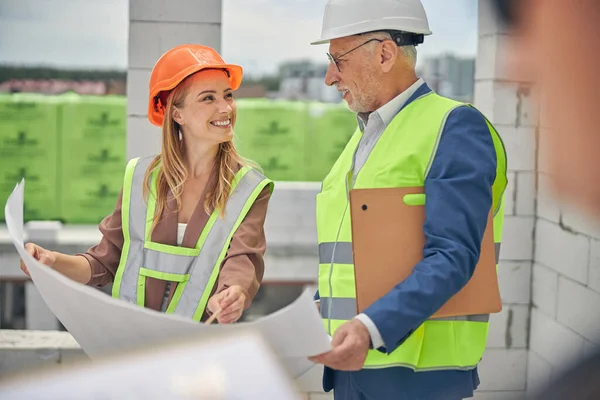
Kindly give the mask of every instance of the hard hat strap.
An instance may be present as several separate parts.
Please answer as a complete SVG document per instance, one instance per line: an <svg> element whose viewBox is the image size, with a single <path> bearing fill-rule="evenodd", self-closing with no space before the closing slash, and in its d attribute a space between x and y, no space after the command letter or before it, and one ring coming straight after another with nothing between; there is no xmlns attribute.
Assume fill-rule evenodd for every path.
<svg viewBox="0 0 600 400"><path fill-rule="evenodd" d="M424 42L424 34L418 34L407 32L391 30L385 30L383 31L389 33L395 43L399 46L409 46L411 45L416 46Z"/></svg>
<svg viewBox="0 0 600 400"><path fill-rule="evenodd" d="M163 106L160 96L160 92L159 94L155 96L153 100L154 102L154 107L156 112L159 112L160 110L164 110L164 104Z"/></svg>

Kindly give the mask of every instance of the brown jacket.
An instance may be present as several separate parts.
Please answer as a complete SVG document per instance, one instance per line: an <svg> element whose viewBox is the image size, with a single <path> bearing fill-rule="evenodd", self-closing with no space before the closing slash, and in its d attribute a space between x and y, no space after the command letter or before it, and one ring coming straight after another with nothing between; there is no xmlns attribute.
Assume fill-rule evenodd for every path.
<svg viewBox="0 0 600 400"><path fill-rule="evenodd" d="M247 309L256 294L264 274L264 263L263 258L266 248L264 225L270 193L269 187L265 187L232 237L229 249L221 265L217 282L210 296L234 285L239 285L245 290L247 300L245 305ZM121 214L122 191L118 198L115 210L101 221L99 228L103 236L99 244L92 247L82 254L90 263L92 274L88 286L103 286L113 282L119 263L124 240L122 231ZM194 210L186 229L181 246L190 248L194 248L204 227L210 216L205 212L203 203L206 193L206 189ZM165 212L152 233L151 240L156 243L177 246L177 212ZM146 280L145 307L156 310L160 309L166 286L166 281L150 278ZM167 204L169 210L175 210L176 204L174 197L170 196ZM172 283L170 288L169 303L177 286L176 282ZM201 320L206 319L209 315L206 311ZM210 179L217 179L213 173Z"/></svg>

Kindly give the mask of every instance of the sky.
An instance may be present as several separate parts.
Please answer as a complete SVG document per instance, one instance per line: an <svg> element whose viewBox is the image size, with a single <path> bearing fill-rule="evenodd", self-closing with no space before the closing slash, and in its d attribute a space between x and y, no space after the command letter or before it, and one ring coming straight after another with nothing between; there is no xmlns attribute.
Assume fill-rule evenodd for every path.
<svg viewBox="0 0 600 400"><path fill-rule="evenodd" d="M127 69L129 0L0 0L0 64L44 65L68 68ZM242 64L247 75L260 75L276 71L278 64L284 61L309 59L320 62L326 62L327 45L311 46L310 42L318 39L321 31L322 14L326 0L223 0L221 53L227 62ZM428 16L432 35L425 38L425 43L419 46L419 66L425 57L447 53L452 53L462 56L475 56L477 44L477 0L422 0Z"/></svg>

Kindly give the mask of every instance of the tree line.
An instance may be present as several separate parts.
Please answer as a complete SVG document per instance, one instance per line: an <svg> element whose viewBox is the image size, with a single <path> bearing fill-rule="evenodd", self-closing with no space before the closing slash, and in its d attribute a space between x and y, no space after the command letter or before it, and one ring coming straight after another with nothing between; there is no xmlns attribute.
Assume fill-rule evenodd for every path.
<svg viewBox="0 0 600 400"><path fill-rule="evenodd" d="M35 80L46 80L50 79L80 81L126 81L127 71L121 70L93 70L63 69L48 67L31 67L0 65L0 83L15 79L20 80L30 79ZM266 76L255 79L249 77L244 79L242 85L259 84L264 85L267 91L275 91L279 89L280 80L279 76Z"/></svg>

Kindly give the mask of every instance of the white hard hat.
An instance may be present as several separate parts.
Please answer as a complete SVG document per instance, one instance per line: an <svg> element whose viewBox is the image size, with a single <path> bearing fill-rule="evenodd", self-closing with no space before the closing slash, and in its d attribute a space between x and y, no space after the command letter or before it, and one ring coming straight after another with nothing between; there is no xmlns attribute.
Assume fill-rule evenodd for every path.
<svg viewBox="0 0 600 400"><path fill-rule="evenodd" d="M328 0L325 9L321 37L318 41L311 43L313 45L328 43L330 40L334 39L373 31L388 30L400 31L422 35L430 35L431 33L424 8L420 0Z"/></svg>

